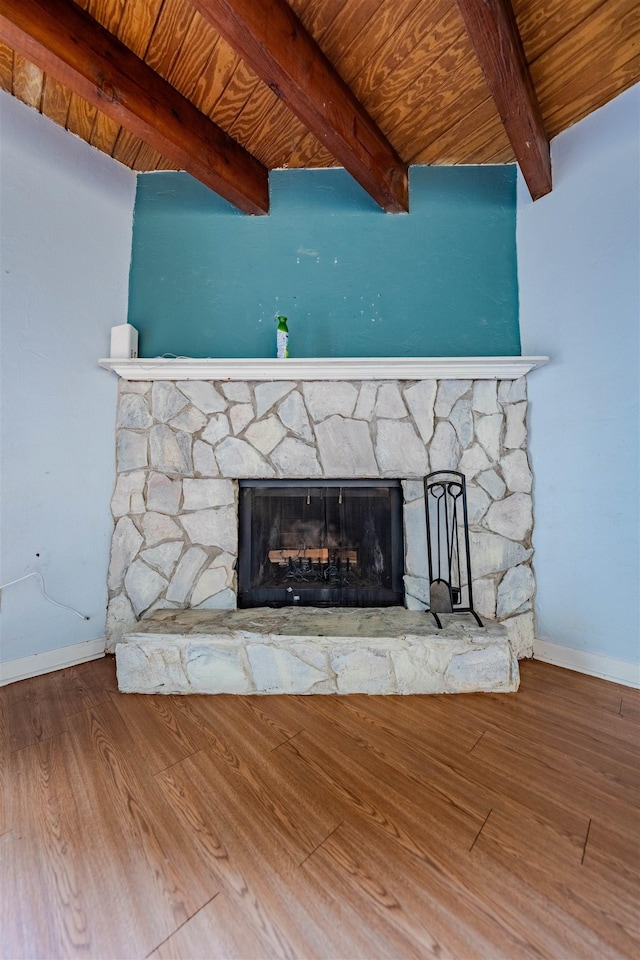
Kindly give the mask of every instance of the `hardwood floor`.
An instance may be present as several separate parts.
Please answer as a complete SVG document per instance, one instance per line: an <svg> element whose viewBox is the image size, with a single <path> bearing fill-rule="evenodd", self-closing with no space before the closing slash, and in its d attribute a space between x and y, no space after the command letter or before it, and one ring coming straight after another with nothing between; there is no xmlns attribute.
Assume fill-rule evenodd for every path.
<svg viewBox="0 0 640 960"><path fill-rule="evenodd" d="M118 694L113 660L108 658L0 688L0 772L4 783L0 813L0 934L3 958L317 958L637 958L640 953L639 692L538 662L524 661L518 694L396 697L320 697L146 696Z"/></svg>

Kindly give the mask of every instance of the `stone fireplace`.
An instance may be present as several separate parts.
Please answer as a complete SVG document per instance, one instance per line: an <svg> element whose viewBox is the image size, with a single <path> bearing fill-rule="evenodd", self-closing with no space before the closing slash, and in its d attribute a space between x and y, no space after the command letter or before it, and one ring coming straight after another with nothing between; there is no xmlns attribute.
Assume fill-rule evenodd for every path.
<svg viewBox="0 0 640 960"><path fill-rule="evenodd" d="M248 480L294 480L310 486L314 482L389 479L398 485L401 502L403 564L402 603L410 611L425 611L429 598L423 479L431 470L458 470L466 475L474 603L482 619L501 622L515 657L531 656L534 632L532 606L535 585L532 567L532 476L527 456L526 377L512 374L521 358L506 358L503 377L481 367L478 376L394 376L377 360L376 376L335 378L341 362L332 361L332 379L315 379L311 360L304 378L281 379L283 370L298 372L290 361L280 362L278 379L223 378L191 379L191 371L156 365L146 381L144 361L121 362L116 435L117 481L111 503L115 524L109 572L108 647L112 651L127 631L159 611L230 611L238 607L239 484Z"/></svg>

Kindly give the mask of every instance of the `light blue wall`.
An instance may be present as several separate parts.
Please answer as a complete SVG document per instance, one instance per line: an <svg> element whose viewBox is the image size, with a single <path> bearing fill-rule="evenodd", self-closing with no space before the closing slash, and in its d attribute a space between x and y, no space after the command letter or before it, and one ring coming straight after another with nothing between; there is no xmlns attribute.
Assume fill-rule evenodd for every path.
<svg viewBox="0 0 640 960"><path fill-rule="evenodd" d="M640 274L640 86L636 86L552 141L554 188L552 194L532 204L519 180L517 236L522 349L524 354L550 354L552 364L529 377L531 453L535 476L535 565L538 588L536 607L539 638L582 651L636 663L640 660L639 625L639 490L638 486Z"/></svg>
<svg viewBox="0 0 640 960"><path fill-rule="evenodd" d="M148 357L170 353L189 356L266 357L275 355L275 316L281 312L289 318L291 356L412 356L519 355L515 237L515 167L412 168L410 179L411 215L385 215L343 170L274 171L270 176L271 212L268 217L245 217L184 173L143 174L138 178L130 288L129 321L140 330L140 354Z"/></svg>
<svg viewBox="0 0 640 960"><path fill-rule="evenodd" d="M127 170L8 95L0 91L1 343L0 584L37 570L43 573L49 595L89 615L88 622L45 601L34 578L2 590L0 613L0 662L12 661L104 636L108 556L112 527L109 505L114 479L115 377L97 366L97 358L108 355L110 326L125 321L135 177Z"/></svg>
<svg viewBox="0 0 640 960"><path fill-rule="evenodd" d="M153 239L138 206L130 319L146 333L165 331L145 352L268 356L273 352L273 315L282 308L292 319L292 343L298 355L518 354L515 296L513 189L509 171L489 169L486 182L464 167L454 188L449 169L412 170L412 213L408 218L383 215L338 171L276 173L272 180L273 212L270 218L242 218L187 178L161 174L141 178L137 190L163 227ZM40 569L53 596L90 614L89 623L46 603L31 580L2 592L0 660L12 660L102 635L109 545L116 380L94 362L108 351L109 327L125 317L134 180L131 174L0 91L1 341L0 583ZM530 429L535 481L538 636L574 648L638 663L638 324L640 87L634 88L553 142L554 192L533 205L519 181L517 237L522 353L552 355L552 364L530 376ZM230 249L242 250L242 245L253 287L249 292ZM159 266L152 284L141 285L142 253ZM343 303L349 311L346 341L335 339ZM468 224L484 224L485 249L478 237L469 249ZM401 299L408 276L412 285L412 310ZM228 306L236 297L244 303L242 316ZM201 350L188 340L195 329Z"/></svg>

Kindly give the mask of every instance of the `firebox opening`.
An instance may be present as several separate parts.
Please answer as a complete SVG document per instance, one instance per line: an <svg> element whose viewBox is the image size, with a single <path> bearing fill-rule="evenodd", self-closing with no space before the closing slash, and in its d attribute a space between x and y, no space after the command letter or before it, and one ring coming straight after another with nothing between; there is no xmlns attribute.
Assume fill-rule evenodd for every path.
<svg viewBox="0 0 640 960"><path fill-rule="evenodd" d="M240 481L239 528L238 603L241 608L260 606L350 606L361 607L402 605L404 601L403 578L402 488L399 480L321 480Z"/></svg>

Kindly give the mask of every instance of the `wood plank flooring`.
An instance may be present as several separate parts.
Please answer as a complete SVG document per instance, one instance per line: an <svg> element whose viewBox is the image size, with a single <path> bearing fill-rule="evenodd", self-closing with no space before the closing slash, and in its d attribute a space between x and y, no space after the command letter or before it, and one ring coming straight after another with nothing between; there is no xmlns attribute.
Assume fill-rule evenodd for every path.
<svg viewBox="0 0 640 960"><path fill-rule="evenodd" d="M522 684L518 694L396 697L269 697L120 695L113 660L107 658L0 688L0 941L2 958L202 958L490 958L637 958L640 954L640 692L539 662L521 662Z"/></svg>

